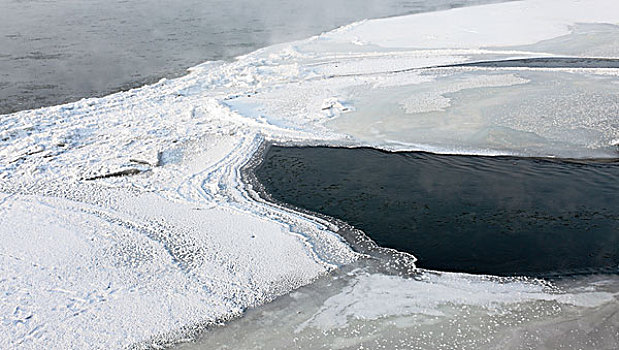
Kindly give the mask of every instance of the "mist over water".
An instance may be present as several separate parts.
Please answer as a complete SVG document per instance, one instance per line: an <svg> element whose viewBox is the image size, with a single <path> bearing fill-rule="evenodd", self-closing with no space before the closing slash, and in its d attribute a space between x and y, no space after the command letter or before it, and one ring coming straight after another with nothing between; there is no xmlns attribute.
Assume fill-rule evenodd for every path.
<svg viewBox="0 0 619 350"><path fill-rule="evenodd" d="M90 1L68 0L31 1L3 0L0 6L0 114L77 100L85 97L100 96L154 82L162 78L182 75L188 67L210 60L226 60L271 44L305 38L361 19L391 16L483 3L500 2L499 0L360 0L319 0L315 1L279 0L256 1L246 0L223 1L219 0L94 0Z"/></svg>

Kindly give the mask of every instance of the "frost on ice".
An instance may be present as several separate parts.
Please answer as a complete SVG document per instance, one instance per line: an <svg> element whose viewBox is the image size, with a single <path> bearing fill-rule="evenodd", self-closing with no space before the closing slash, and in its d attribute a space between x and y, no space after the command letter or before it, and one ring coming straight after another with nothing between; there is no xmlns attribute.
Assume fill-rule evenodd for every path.
<svg viewBox="0 0 619 350"><path fill-rule="evenodd" d="M172 340L210 323L225 321L250 306L261 304L311 281L323 273L359 258L326 223L254 199L249 188L240 182L240 169L265 142L377 147L392 150L423 150L446 153L505 154L582 158L616 158L619 135L619 69L610 67L515 67L467 66L462 63L541 57L619 57L619 3L613 0L585 1L529 0L361 22L310 39L265 48L228 63L212 62L195 67L184 77L101 98L2 116L0 123L0 261L1 348L85 347L97 344L107 347Z"/></svg>

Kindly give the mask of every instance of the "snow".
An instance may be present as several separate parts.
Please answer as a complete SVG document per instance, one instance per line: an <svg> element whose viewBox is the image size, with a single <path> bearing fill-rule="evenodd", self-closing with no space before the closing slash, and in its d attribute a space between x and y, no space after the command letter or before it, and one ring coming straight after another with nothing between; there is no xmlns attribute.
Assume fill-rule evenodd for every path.
<svg viewBox="0 0 619 350"><path fill-rule="evenodd" d="M192 68L187 76L100 98L1 116L0 123L0 234L2 334L0 348L42 348L121 347L138 344L164 344L208 325L235 317L248 307L262 304L360 258L325 222L254 199L251 189L242 183L240 169L265 142L366 146L402 150L416 149L450 153L541 155L563 157L616 157L619 110L617 68L545 69L462 67L439 67L452 64L495 59L595 54L600 57L616 57L619 19L619 3L611 0L584 1L528 0L356 23L310 39L268 47L229 62L211 62Z"/></svg>
<svg viewBox="0 0 619 350"><path fill-rule="evenodd" d="M617 5L611 0L595 0L573 1L548 0L546 1L521 1L455 9L448 11L421 14L413 16L406 16L361 22L351 27L352 30L341 30L326 34L322 37L333 40L354 40L387 48L449 49L460 48L467 49L478 48L504 47L531 44L570 34L572 25L583 23L596 23L617 24L617 17L613 10Z"/></svg>

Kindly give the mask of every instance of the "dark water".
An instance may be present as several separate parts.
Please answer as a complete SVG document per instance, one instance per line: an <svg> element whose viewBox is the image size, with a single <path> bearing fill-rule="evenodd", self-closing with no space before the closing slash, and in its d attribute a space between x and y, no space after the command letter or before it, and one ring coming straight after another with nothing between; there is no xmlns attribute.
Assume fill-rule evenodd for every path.
<svg viewBox="0 0 619 350"><path fill-rule="evenodd" d="M303 148L270 147L267 152L264 161L256 170L256 176L271 196L276 200L341 219L361 229L381 245L412 253L418 258L418 267L438 270L503 275L522 275L543 276L595 272L619 273L619 162L581 162L503 157L450 156L421 153L388 153L370 149L352 149L317 147Z"/></svg>
<svg viewBox="0 0 619 350"><path fill-rule="evenodd" d="M156 81L161 78L179 76L189 67L210 60L228 59L271 44L305 38L361 19L399 15L483 3L498 2L502 0L316 0L312 1L284 0L80 0L0 0L0 114L76 100L85 97L99 96Z"/></svg>
<svg viewBox="0 0 619 350"><path fill-rule="evenodd" d="M509 60L489 61L485 61L469 63L450 65L451 67L462 66L482 67L505 68L521 67L536 68L619 68L619 59L603 58L573 57L550 57L548 58L511 59Z"/></svg>

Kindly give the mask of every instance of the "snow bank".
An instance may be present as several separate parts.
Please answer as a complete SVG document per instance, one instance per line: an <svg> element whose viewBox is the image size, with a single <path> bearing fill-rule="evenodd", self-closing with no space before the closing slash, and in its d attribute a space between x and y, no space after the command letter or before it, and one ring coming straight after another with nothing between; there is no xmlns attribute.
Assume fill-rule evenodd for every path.
<svg viewBox="0 0 619 350"><path fill-rule="evenodd" d="M619 42L619 3L612 0L584 1L532 0L362 22L306 40L265 48L228 63L212 62L195 67L184 77L101 98L2 116L0 123L0 233L2 337L0 347L118 347L139 343L165 342L210 323L229 319L248 306L264 303L358 257L326 224L253 199L240 180L240 169L266 140L282 143L374 146L387 149L413 149L452 153L510 154L573 157L615 157L619 133L617 68L532 68L444 67L452 64L495 59L595 54L600 57L617 57Z"/></svg>

